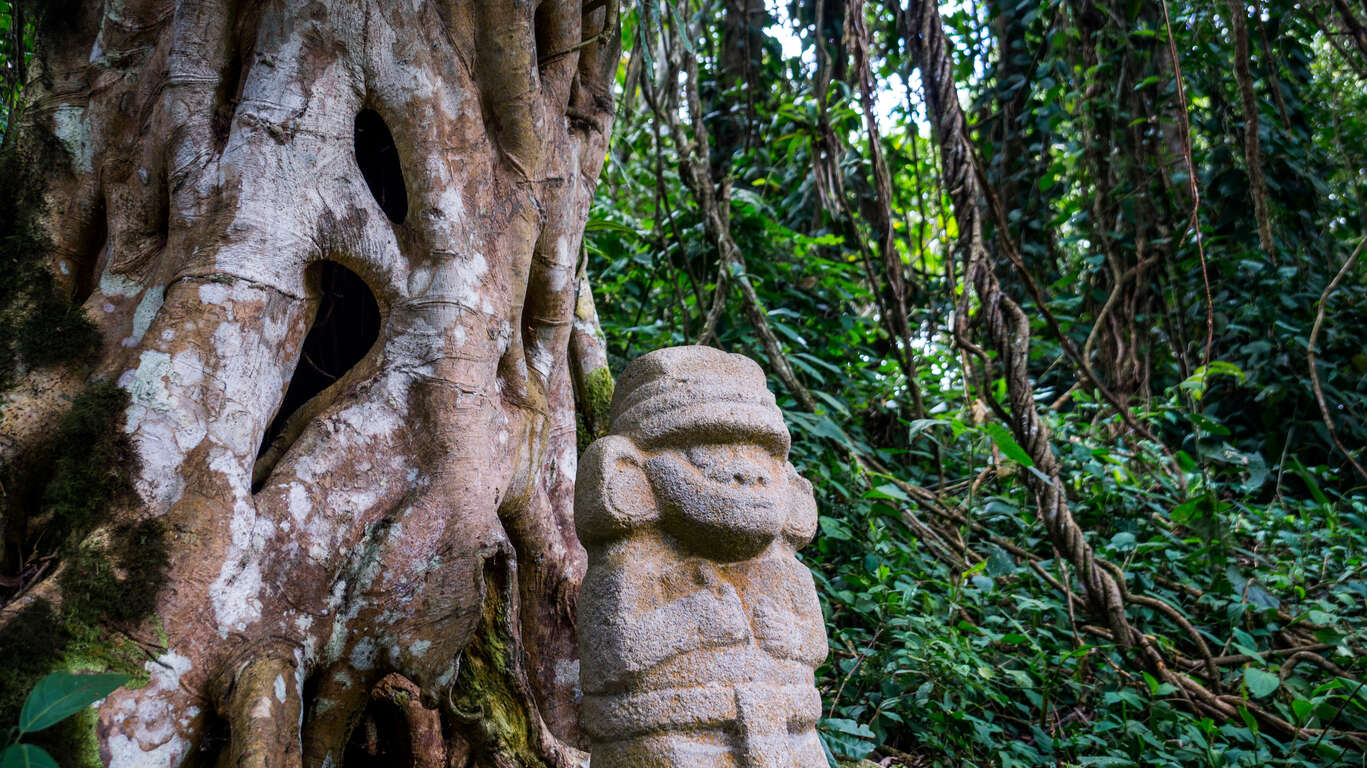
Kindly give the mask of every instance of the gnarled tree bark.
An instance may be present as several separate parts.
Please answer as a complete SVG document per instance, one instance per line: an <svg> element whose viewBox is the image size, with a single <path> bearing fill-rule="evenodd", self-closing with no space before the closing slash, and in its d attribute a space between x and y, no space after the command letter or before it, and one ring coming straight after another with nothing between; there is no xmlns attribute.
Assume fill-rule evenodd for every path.
<svg viewBox="0 0 1367 768"><path fill-rule="evenodd" d="M124 493L63 550L108 557L132 526L142 526L141 550L159 553L153 579L136 585L121 560L112 567L113 584L146 592L151 610L99 631L141 647L149 683L105 699L98 716L99 757L112 765L341 765L348 750L373 748L356 727L380 698L406 723L402 740L420 764L522 765L576 766L574 601L585 560L571 522L576 429L567 353L574 313L576 256L609 133L620 37L615 0L430 0L342 3L301 0L113 0L48 9L22 119L8 147L36 194L10 228L31 234L55 297L73 302L99 331L99 353L47 366L16 355L0 435L7 480L29 476L68 402L93 381L114 381L128 395L116 425L137 463ZM50 490L6 495L10 594L0 617L4 632L20 632L43 605L62 616L75 560L60 556L48 579L24 578L66 532L40 534ZM360 360L287 417L279 412L293 378L313 365L306 338L347 308L321 289L320 263L332 262L359 276L378 306L378 338L339 338Z"/></svg>

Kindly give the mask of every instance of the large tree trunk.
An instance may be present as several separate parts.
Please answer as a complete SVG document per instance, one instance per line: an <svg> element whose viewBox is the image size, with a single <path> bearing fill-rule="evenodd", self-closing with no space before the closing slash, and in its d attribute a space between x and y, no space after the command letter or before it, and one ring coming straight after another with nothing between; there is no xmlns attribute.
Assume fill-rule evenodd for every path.
<svg viewBox="0 0 1367 768"><path fill-rule="evenodd" d="M8 601L0 617L10 648L42 624L52 642L49 666L93 659L145 668L149 684L108 697L98 712L99 757L112 765L334 765L406 749L427 765L578 765L573 604L585 560L571 525L576 431L567 354L574 303L576 255L609 132L620 35L614 0L436 0L348 2L293 0L111 0L49 7L23 117L8 145L30 195L8 227L38 245L8 262L42 266L2 310L12 319L52 301L71 300L98 329L99 353L40 365L42 344L15 344L0 440L4 470ZM66 458L54 439L80 439L94 418L62 417L72 399L91 408L113 402L102 458L131 457L127 482L106 481L108 506L51 532ZM84 609L99 588L125 596L98 610Z"/></svg>

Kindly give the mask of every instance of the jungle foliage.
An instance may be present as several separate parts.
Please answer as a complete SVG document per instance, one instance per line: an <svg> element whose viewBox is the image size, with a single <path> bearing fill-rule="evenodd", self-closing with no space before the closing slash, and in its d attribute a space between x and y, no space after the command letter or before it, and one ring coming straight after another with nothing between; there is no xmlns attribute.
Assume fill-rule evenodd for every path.
<svg viewBox="0 0 1367 768"><path fill-rule="evenodd" d="M814 570L828 620L832 654L819 679L827 709L821 736L835 757L872 759L886 765L1360 765L1367 740L1367 345L1367 269L1358 253L1367 232L1367 13L1342 0L1189 2L986 0L941 8L986 210L984 242L1003 290L1029 313L1029 387L1050 434L1072 518L1093 553L1128 589L1126 617L1170 667L1198 682L1213 704L1165 680L1090 611L1078 574L1052 540L1026 481L1040 471L1014 432L999 352L975 345L982 309L964 275L961 233L915 55L917 7L848 0L643 0L626 16L616 135L589 222L585 260L615 370L650 348L701 341L750 355L767 367L794 436L793 460L818 489L822 530L804 556ZM32 22L18 4L0 3L0 135L22 88ZM76 515L116 491L76 471L72 493L53 502ZM16 708L33 679L10 692Z"/></svg>
<svg viewBox="0 0 1367 768"><path fill-rule="evenodd" d="M1040 474L1013 423L1000 352L976 345L985 314L965 276L961 237L913 51L925 40L912 21L921 6L825 0L762 5L755 0L646 0L627 20L617 131L588 230L586 264L615 369L653 347L702 341L753 356L768 369L794 436L794 463L817 487L822 529L806 553L826 609L832 654L819 679L827 709L821 733L832 754L896 765L1360 765L1367 732L1367 451L1366 270L1358 257L1367 213L1367 39L1352 3L986 0L941 8L982 198L984 242L1001 288L1027 312L1030 395L1048 427L1073 520L1098 562L1126 588L1125 618L1153 649L1126 648L1090 609L1080 576L1051 538L1027 481ZM1198 687L1174 686L1161 670L1176 671Z"/></svg>

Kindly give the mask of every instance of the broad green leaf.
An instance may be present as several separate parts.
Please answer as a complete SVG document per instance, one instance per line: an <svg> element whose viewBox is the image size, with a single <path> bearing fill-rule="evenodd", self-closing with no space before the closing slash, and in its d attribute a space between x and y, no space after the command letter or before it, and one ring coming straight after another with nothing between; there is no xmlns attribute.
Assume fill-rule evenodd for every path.
<svg viewBox="0 0 1367 768"><path fill-rule="evenodd" d="M1306 614L1310 622L1325 626L1329 626L1334 624L1336 620L1334 616L1323 611L1312 609Z"/></svg>
<svg viewBox="0 0 1367 768"><path fill-rule="evenodd" d="M1228 428L1216 421L1200 413L1191 413L1190 416L1194 424L1199 428L1210 434L1220 436L1227 436L1232 433Z"/></svg>
<svg viewBox="0 0 1367 768"><path fill-rule="evenodd" d="M908 427L908 439L914 439L921 432L937 426L947 426L953 428L949 421L944 419L924 418L910 421Z"/></svg>
<svg viewBox="0 0 1367 768"><path fill-rule="evenodd" d="M1275 675L1255 667L1249 666L1244 671L1244 682L1247 686L1251 695L1257 698L1262 698L1274 692L1280 686L1281 680Z"/></svg>
<svg viewBox="0 0 1367 768"><path fill-rule="evenodd" d="M1209 509L1208 496L1205 494L1189 499L1174 507L1170 514L1170 519L1180 525L1185 525L1205 515Z"/></svg>
<svg viewBox="0 0 1367 768"><path fill-rule="evenodd" d="M876 745L877 735L866 725L850 719L840 718L829 718L822 721L820 732L823 739L833 751L854 759L861 759L871 753Z"/></svg>
<svg viewBox="0 0 1367 768"><path fill-rule="evenodd" d="M1129 532L1119 532L1112 536L1110 542L1110 546L1121 551L1127 551L1136 548L1136 538L1134 534Z"/></svg>
<svg viewBox="0 0 1367 768"><path fill-rule="evenodd" d="M0 756L0 768L60 768L55 760L45 751L37 746L22 743L9 746Z"/></svg>
<svg viewBox="0 0 1367 768"><path fill-rule="evenodd" d="M1313 703L1304 699L1298 698L1292 701L1292 705L1298 724L1306 724L1313 712Z"/></svg>
<svg viewBox="0 0 1367 768"><path fill-rule="evenodd" d="M1143 678L1150 690L1151 694L1155 694L1159 686L1159 681L1154 676L1147 672L1141 672Z"/></svg>
<svg viewBox="0 0 1367 768"><path fill-rule="evenodd" d="M1033 467L1034 463L1027 453L1015 440L1007 429L996 423L988 423L983 425L983 429L1002 452L1009 458L1024 467Z"/></svg>
<svg viewBox="0 0 1367 768"><path fill-rule="evenodd" d="M1183 450L1179 450L1176 454L1176 460L1180 468L1186 472L1195 472L1200 466L1193 457L1187 452Z"/></svg>
<svg viewBox="0 0 1367 768"><path fill-rule="evenodd" d="M1246 377L1242 369L1238 366L1225 361L1213 361L1207 366L1200 366L1185 380L1179 386L1183 389L1190 391L1194 400L1198 402L1202 399L1208 387L1208 380L1220 375L1231 376L1241 383L1245 381Z"/></svg>
<svg viewBox="0 0 1367 768"><path fill-rule="evenodd" d="M880 498L897 500L907 502L911 501L910 497L900 488L895 484L890 482L872 489L864 494L864 498L869 498L876 499Z"/></svg>
<svg viewBox="0 0 1367 768"><path fill-rule="evenodd" d="M47 728L76 713L108 695L129 681L129 676L122 674L76 674L60 671L48 675L40 681L29 694L21 710L19 721L20 733L29 733Z"/></svg>
<svg viewBox="0 0 1367 768"><path fill-rule="evenodd" d="M1011 555L999 547L994 547L991 552L986 562L987 566L986 570L989 575L995 578L1015 572L1019 569Z"/></svg>

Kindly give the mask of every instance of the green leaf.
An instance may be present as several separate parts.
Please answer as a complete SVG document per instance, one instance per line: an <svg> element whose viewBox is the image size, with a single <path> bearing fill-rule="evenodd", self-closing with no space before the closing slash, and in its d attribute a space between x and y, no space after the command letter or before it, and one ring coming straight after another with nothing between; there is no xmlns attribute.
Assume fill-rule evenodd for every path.
<svg viewBox="0 0 1367 768"><path fill-rule="evenodd" d="M872 752L877 743L877 735L866 725L850 719L840 718L827 718L822 721L821 730L831 748L836 752L848 757L858 760Z"/></svg>
<svg viewBox="0 0 1367 768"><path fill-rule="evenodd" d="M1330 626L1334 624L1336 620L1334 616L1323 611L1312 609L1306 614L1310 622L1324 626Z"/></svg>
<svg viewBox="0 0 1367 768"><path fill-rule="evenodd" d="M881 499L889 499L910 502L910 498L903 490L893 483L886 483L870 490L864 494L864 498Z"/></svg>
<svg viewBox="0 0 1367 768"><path fill-rule="evenodd" d="M851 530L837 519L825 516L820 516L819 523L823 536L840 541L849 541L853 539L853 534Z"/></svg>
<svg viewBox="0 0 1367 768"><path fill-rule="evenodd" d="M1313 712L1313 703L1304 699L1296 698L1292 703L1292 707L1295 714L1297 724L1306 724Z"/></svg>
<svg viewBox="0 0 1367 768"><path fill-rule="evenodd" d="M1244 671L1244 683L1248 687L1250 694L1257 698L1262 698L1270 694L1279 688L1281 683L1280 679L1275 675L1260 669L1249 666Z"/></svg>
<svg viewBox="0 0 1367 768"><path fill-rule="evenodd" d="M1191 418L1194 424L1202 430L1210 434L1218 436L1227 436L1232 433L1228 428L1204 415L1199 413L1192 413Z"/></svg>
<svg viewBox="0 0 1367 768"><path fill-rule="evenodd" d="M992 550L987 560L987 566L986 570L989 575L995 578L1013 573L1019 570L1014 560L1011 555L1001 548L997 547Z"/></svg>
<svg viewBox="0 0 1367 768"><path fill-rule="evenodd" d="M1147 672L1141 672L1142 676L1150 690L1151 694L1155 693L1159 685L1159 681L1153 676Z"/></svg>
<svg viewBox="0 0 1367 768"><path fill-rule="evenodd" d="M908 426L908 440L914 439L921 432L937 426L945 426L953 428L950 421L944 419L924 418L912 420Z"/></svg>
<svg viewBox="0 0 1367 768"><path fill-rule="evenodd" d="M1128 551L1136 548L1136 538L1134 534L1129 532L1120 532L1111 537L1110 546L1115 549L1122 551Z"/></svg>
<svg viewBox="0 0 1367 768"><path fill-rule="evenodd" d="M49 754L39 747L28 744L15 744L8 747L0 756L0 768L59 768L58 764Z"/></svg>
<svg viewBox="0 0 1367 768"><path fill-rule="evenodd" d="M1170 519L1180 525L1186 525L1206 515L1209 509L1209 501L1207 493L1202 495L1189 499L1175 506L1170 513Z"/></svg>
<svg viewBox="0 0 1367 768"><path fill-rule="evenodd" d="M1194 400L1199 402L1206 392L1209 380L1220 375L1233 377L1240 383L1244 382L1246 377L1241 368L1229 362L1216 360L1207 365L1199 367L1185 380L1179 384L1180 388L1190 391Z"/></svg>
<svg viewBox="0 0 1367 768"><path fill-rule="evenodd" d="M988 561L984 560L978 562L962 573L961 579L967 579L972 576L982 573L986 568Z"/></svg>
<svg viewBox="0 0 1367 768"><path fill-rule="evenodd" d="M1200 466L1190 454L1183 450L1178 450L1176 456L1176 460L1180 468L1186 472L1195 472Z"/></svg>
<svg viewBox="0 0 1367 768"><path fill-rule="evenodd" d="M1293 470L1302 480L1306 485L1316 503L1322 507L1329 505L1329 501L1312 475L1296 456L1291 456L1289 462Z"/></svg>
<svg viewBox="0 0 1367 768"><path fill-rule="evenodd" d="M590 219L585 226L586 231L602 231L615 232L635 236L640 234L637 229L618 222L604 219Z"/></svg>
<svg viewBox="0 0 1367 768"><path fill-rule="evenodd" d="M1012 460L1024 467L1033 467L1034 463L1030 457L1016 441L1007 429L996 423L988 423L983 425L983 429L1002 453Z"/></svg>
<svg viewBox="0 0 1367 768"><path fill-rule="evenodd" d="M39 682L29 694L22 708L19 720L19 733L29 733L47 728L76 713L108 695L129 681L129 676L122 674L76 674L60 671L48 675Z"/></svg>

